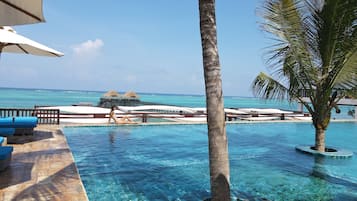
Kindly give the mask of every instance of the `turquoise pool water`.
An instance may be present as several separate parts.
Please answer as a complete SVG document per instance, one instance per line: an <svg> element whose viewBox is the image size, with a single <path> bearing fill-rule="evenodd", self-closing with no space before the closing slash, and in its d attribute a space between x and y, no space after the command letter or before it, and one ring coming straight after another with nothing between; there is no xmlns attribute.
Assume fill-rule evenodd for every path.
<svg viewBox="0 0 357 201"><path fill-rule="evenodd" d="M202 200L209 197L209 179L207 137L207 130L206 125L169 125L167 126L86 127L69 127L64 130L90 201L99 200ZM227 125L227 132L229 143L232 197L249 197L253 199L266 198L270 200L284 201L293 200L335 200L348 201L357 200L357 123L332 123L329 128L326 141L328 145L352 150L355 154L352 158L346 159L317 158L294 151L297 144L312 144L314 140L314 130L311 124L305 123L261 123L257 124L241 124Z"/></svg>

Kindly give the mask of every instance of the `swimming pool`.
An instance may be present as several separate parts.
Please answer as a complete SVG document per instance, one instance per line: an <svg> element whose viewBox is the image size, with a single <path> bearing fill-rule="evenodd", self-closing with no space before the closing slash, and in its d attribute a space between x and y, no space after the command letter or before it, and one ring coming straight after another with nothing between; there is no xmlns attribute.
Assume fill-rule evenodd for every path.
<svg viewBox="0 0 357 201"><path fill-rule="evenodd" d="M69 127L63 128L80 174L90 200L202 200L209 197L209 182L207 125L164 125L159 126L131 126L109 127ZM233 124L227 125L227 132L229 143L230 164L231 172L231 188L233 197L242 196L286 201L291 200L357 200L357 123L331 123L327 133L327 145L348 149L354 152L354 157L347 159L315 158L295 151L295 146L299 144L312 144L314 140L314 130L312 125L308 123L261 123L257 124Z"/></svg>

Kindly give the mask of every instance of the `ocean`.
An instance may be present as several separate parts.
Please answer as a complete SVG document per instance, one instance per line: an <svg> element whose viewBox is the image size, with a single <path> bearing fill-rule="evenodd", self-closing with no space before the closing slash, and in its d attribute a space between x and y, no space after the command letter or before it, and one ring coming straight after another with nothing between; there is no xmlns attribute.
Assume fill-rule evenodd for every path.
<svg viewBox="0 0 357 201"><path fill-rule="evenodd" d="M81 103L89 103L95 106L97 105L101 96L107 92L103 91L91 91L69 90L38 89L2 88L0 88L0 108L34 108L34 106L62 106L73 105ZM136 93L140 96L140 100L144 102L149 102L169 105L189 107L205 107L205 95L173 94L145 93ZM225 108L275 108L285 110L298 110L298 104L295 102L290 104L286 99L285 101L271 100L266 100L250 97L226 96L224 99ZM332 113L333 118L350 119L353 118L347 114L349 110L355 109L351 106L341 106L341 114ZM122 95L125 92L121 92Z"/></svg>

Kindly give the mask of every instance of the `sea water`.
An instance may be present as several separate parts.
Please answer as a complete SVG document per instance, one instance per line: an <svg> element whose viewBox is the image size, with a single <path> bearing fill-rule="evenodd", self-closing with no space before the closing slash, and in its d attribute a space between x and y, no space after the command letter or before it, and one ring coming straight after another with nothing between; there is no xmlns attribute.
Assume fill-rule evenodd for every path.
<svg viewBox="0 0 357 201"><path fill-rule="evenodd" d="M162 126L76 127L66 127L64 131L89 198L94 201L149 200L202 200L210 196L209 175L207 125L166 125ZM293 201L297 200L306 201L314 200L325 201L357 201L357 160L356 155L347 159L318 158L295 151L295 145L314 144L314 129L310 123L248 123L246 124L227 124L227 133L229 145L230 171L232 197L236 199L237 197L255 200ZM356 144L357 138L357 123L332 123L327 131L326 142L330 146L348 149L357 154Z"/></svg>
<svg viewBox="0 0 357 201"><path fill-rule="evenodd" d="M24 89L4 88L0 88L0 108L32 108L35 106L56 106L73 105L81 103L89 103L95 106L98 104L100 98L106 92L102 91L88 91L66 90L35 89ZM189 107L206 107L204 95L169 94L146 93L138 93L142 102L150 102L160 104ZM264 100L250 97L226 96L224 99L224 104L225 108L273 108L287 110L299 110L297 102L280 101L276 100ZM332 113L333 118L338 118L349 119L353 117L348 115L348 111L355 108L351 106L341 106L341 114Z"/></svg>
<svg viewBox="0 0 357 201"><path fill-rule="evenodd" d="M7 107L31 108L36 105L70 105L77 104L81 102L90 103L93 105L97 105L99 101L100 97L104 95L105 91L88 91L66 90L35 89L24 89L0 88L0 106ZM192 107L205 107L205 96L201 95L170 94L144 93L138 93L141 101L146 102L179 106ZM254 98L236 97L225 97L225 107L250 107L267 108L296 109L298 108L294 103L290 104L285 101L267 101Z"/></svg>

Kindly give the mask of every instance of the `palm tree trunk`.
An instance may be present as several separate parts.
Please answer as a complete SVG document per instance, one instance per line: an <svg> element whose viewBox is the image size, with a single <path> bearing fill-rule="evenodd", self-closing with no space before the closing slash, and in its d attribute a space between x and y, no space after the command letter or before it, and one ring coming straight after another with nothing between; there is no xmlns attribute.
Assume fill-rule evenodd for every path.
<svg viewBox="0 0 357 201"><path fill-rule="evenodd" d="M321 128L318 125L315 129L315 149L320 152L325 152L325 129Z"/></svg>
<svg viewBox="0 0 357 201"><path fill-rule="evenodd" d="M215 9L215 0L199 0L200 21L200 25L202 48L204 73L206 93L207 121L208 127L209 151L210 171L211 193L211 200L216 201L229 201L230 199L229 164L228 153L228 148L225 125L224 105L223 104L222 85L219 58L217 44Z"/></svg>
<svg viewBox="0 0 357 201"><path fill-rule="evenodd" d="M331 114L331 108L329 108L329 101L330 97L322 92L325 90L323 90L319 87L317 87L317 94L316 96L320 98L316 100L314 107L314 113L312 114L313 118L313 124L315 128L315 150L319 151L320 152L325 152L325 132L330 122Z"/></svg>

